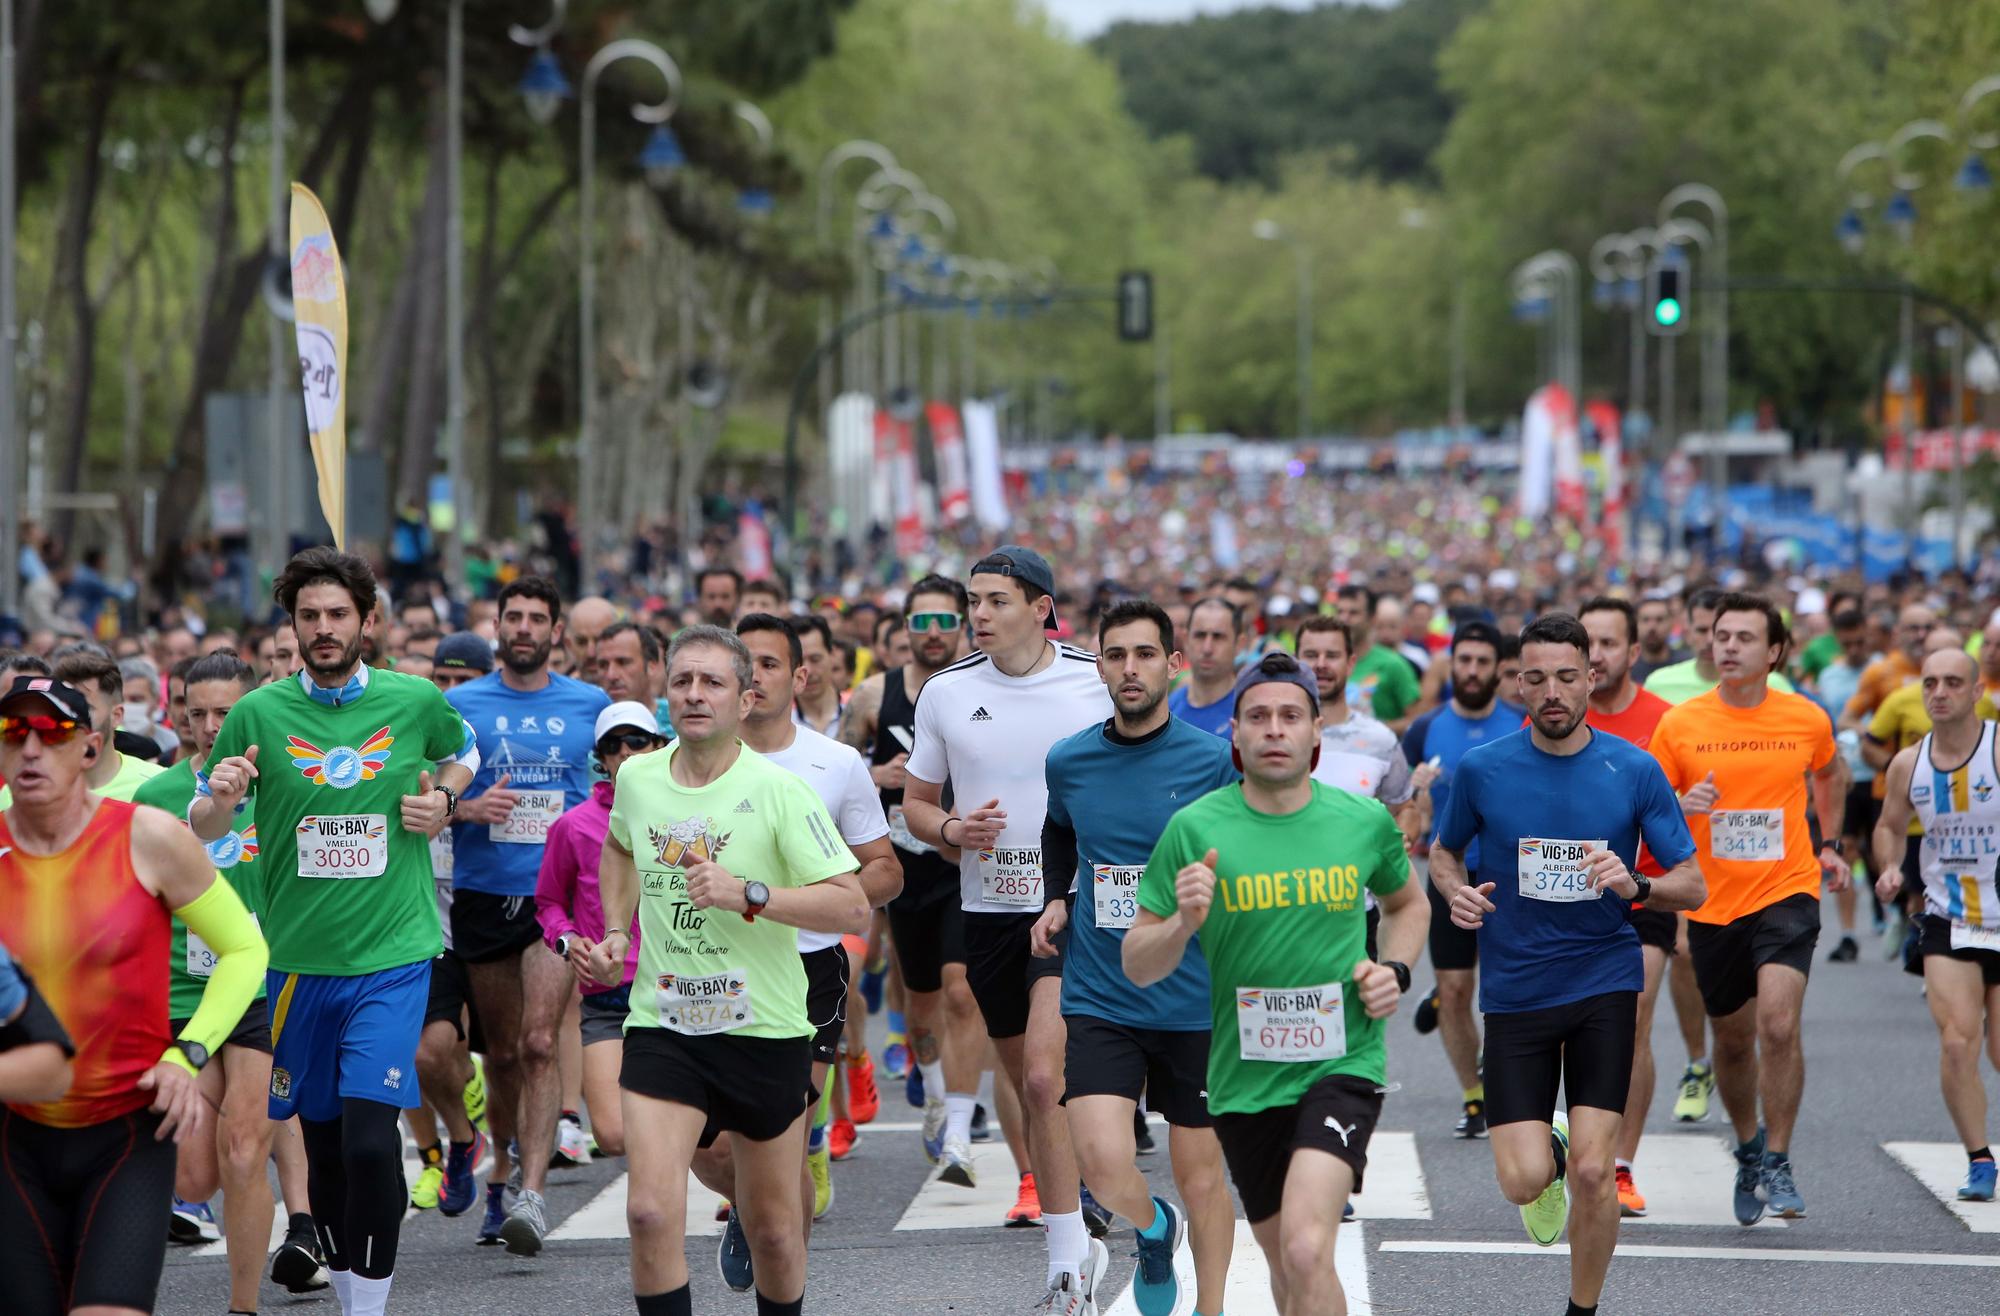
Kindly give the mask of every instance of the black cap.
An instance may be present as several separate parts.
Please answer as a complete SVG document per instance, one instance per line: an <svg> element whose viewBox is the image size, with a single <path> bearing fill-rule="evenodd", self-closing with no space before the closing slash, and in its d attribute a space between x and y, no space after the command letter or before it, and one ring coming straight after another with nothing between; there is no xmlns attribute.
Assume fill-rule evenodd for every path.
<svg viewBox="0 0 2000 1316"><path fill-rule="evenodd" d="M36 703L44 705L58 717L68 719L87 727L91 725L90 707L83 694L72 685L48 676L22 674L15 677L0 700L0 715L17 713Z"/></svg>
<svg viewBox="0 0 2000 1316"><path fill-rule="evenodd" d="M1012 577L1050 596L1052 607L1044 629L1053 630L1058 627L1054 608L1055 582L1052 570L1044 557L1033 550L1020 545L1006 544L1000 546L973 565L968 575L994 574Z"/></svg>
<svg viewBox="0 0 2000 1316"><path fill-rule="evenodd" d="M443 638L438 644L433 656L433 669L469 670L487 674L493 670L494 662L492 647L485 639L473 632L456 632Z"/></svg>
<svg viewBox="0 0 2000 1316"><path fill-rule="evenodd" d="M1300 664L1289 654L1279 651L1265 654L1261 659L1245 667L1238 677L1232 691L1232 711L1239 708L1242 697L1252 688L1260 684L1277 683L1293 685L1307 693L1315 715L1319 713L1321 699L1317 678L1311 669Z"/></svg>

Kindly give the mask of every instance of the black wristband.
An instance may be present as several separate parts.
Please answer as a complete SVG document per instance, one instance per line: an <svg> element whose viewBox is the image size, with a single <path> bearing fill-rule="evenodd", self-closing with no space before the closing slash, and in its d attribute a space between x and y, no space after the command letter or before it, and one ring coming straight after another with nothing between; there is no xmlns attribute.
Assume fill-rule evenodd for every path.
<svg viewBox="0 0 2000 1316"><path fill-rule="evenodd" d="M948 838L947 831L950 821L963 821L953 816L947 816L940 825L940 843L944 846L955 848Z"/></svg>

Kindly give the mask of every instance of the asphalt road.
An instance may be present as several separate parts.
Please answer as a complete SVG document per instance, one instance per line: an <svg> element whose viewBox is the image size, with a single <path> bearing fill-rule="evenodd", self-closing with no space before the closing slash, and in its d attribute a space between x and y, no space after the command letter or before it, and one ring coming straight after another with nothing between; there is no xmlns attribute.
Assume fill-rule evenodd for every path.
<svg viewBox="0 0 2000 1316"><path fill-rule="evenodd" d="M1806 1004L1807 1091L1793 1156L1808 1218L1744 1230L1729 1217L1729 1161L1720 1113L1707 1125L1674 1125L1671 1084L1684 1057L1670 1006L1663 1001L1653 1039L1662 1075L1636 1172L1651 1218L1625 1222L1601 1310L1610 1313L1900 1313L1982 1309L2000 1277L2000 1204L1947 1206L1965 1165L1938 1093L1936 1035L1915 980L1882 961L1864 928L1862 963L1816 966ZM1459 1100L1436 1038L1417 1038L1404 1015L1391 1024L1391 1094L1371 1158L1369 1191L1356 1202L1363 1223L1343 1228L1341 1270L1358 1313L1560 1313L1568 1292L1563 1251L1533 1248L1495 1184L1489 1147L1451 1136ZM1012 1314L1030 1310L1043 1290L1041 1231L1001 1228L999 1200L1010 1199L1011 1166L998 1140L982 1150L979 1194L932 1185L901 1085L884 1084L883 1112L849 1160L834 1166L837 1204L812 1234L807 1309L816 1312ZM474 1245L475 1218L416 1213L406 1221L391 1310L539 1315L630 1312L619 1162L552 1174L548 1197L558 1236L534 1261ZM158 1311L210 1315L227 1307L224 1260L207 1249L173 1249ZM725 1291L716 1275L712 1234L689 1239L695 1312L750 1316L751 1300ZM1258 1258L1240 1249L1228 1296L1231 1316L1272 1312ZM1121 1222L1108 1240L1114 1260L1099 1301L1106 1316L1130 1283L1132 1232ZM263 1311L329 1314L339 1310L330 1293L298 1299L266 1284ZM1173 1192L1163 1144L1143 1165L1160 1192ZM1987 1069L1988 1099L2000 1099L2000 1081ZM1912 1168L1934 1164L1935 1190ZM882 1019L874 1018L869 1033L879 1049Z"/></svg>

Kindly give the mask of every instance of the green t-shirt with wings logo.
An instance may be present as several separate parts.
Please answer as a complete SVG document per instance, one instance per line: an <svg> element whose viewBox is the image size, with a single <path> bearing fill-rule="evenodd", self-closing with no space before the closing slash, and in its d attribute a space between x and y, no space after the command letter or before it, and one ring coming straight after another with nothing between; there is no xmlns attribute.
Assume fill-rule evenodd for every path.
<svg viewBox="0 0 2000 1316"><path fill-rule="evenodd" d="M261 925L264 907L261 874L257 861L261 848L252 806L231 820L231 832L204 846L219 874L226 879ZM216 962L216 955L196 936L192 936L180 918L172 918L169 1019L186 1019L194 1015ZM185 760L144 782L133 798L136 803L153 806L184 820L197 788L192 762ZM265 991L261 981L254 999L264 999Z"/></svg>

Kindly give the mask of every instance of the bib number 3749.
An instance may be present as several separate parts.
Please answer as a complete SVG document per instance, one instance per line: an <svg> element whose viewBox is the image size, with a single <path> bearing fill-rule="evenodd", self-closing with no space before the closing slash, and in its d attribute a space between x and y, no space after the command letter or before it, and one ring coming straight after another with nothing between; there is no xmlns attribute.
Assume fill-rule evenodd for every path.
<svg viewBox="0 0 2000 1316"><path fill-rule="evenodd" d="M371 878L383 875L388 863L388 821L385 814L357 815L306 815L297 827L297 870L299 877L331 879Z"/></svg>
<svg viewBox="0 0 2000 1316"><path fill-rule="evenodd" d="M1574 902L1600 899L1602 892L1590 886L1587 855L1606 846L1604 841L1582 841L1524 837L1519 840L1517 867L1518 893L1523 898L1554 902Z"/></svg>
<svg viewBox="0 0 2000 1316"><path fill-rule="evenodd" d="M754 1024L755 1019L745 973L731 970L715 974L697 976L662 974L658 977L656 1003L661 1024L668 1029L686 1035L703 1035L727 1032Z"/></svg>
<svg viewBox="0 0 2000 1316"><path fill-rule="evenodd" d="M1343 984L1337 982L1316 986L1277 988L1242 987L1236 988L1239 1049L1242 1059L1275 1062L1304 1062L1340 1058L1346 1054Z"/></svg>
<svg viewBox="0 0 2000 1316"><path fill-rule="evenodd" d="M994 904L1040 910L1043 903L1042 855L1039 848L1002 847L978 852L977 859L982 900Z"/></svg>

